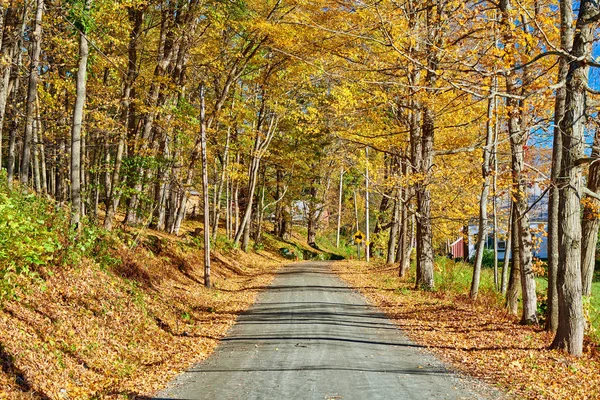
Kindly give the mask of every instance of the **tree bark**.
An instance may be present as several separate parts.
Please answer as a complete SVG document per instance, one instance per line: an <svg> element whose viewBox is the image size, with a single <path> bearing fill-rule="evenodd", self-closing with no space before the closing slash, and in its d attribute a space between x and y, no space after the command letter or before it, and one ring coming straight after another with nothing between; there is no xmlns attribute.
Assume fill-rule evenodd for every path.
<svg viewBox="0 0 600 400"><path fill-rule="evenodd" d="M512 252L513 222L513 217L514 213L512 211L513 209L512 200L509 200L509 212L505 245L504 260L502 269L501 290L502 295L507 296L509 277L509 264L513 256Z"/></svg>
<svg viewBox="0 0 600 400"><path fill-rule="evenodd" d="M366 159L365 190L365 198L366 228L365 256L367 264L370 261L371 250L370 235L370 214L369 187L370 182L369 181L369 147L366 147L365 150Z"/></svg>
<svg viewBox="0 0 600 400"><path fill-rule="evenodd" d="M558 310L557 277L559 258L559 192L558 181L560 177L560 172L562 156L562 134L560 126L565 114L566 86L561 86L556 91L555 99L554 116L553 149L552 153L551 176L552 185L549 192L548 213L548 276L546 330L554 333L558 326ZM560 0L560 15L561 49L567 52L571 51L573 39L573 12L571 0ZM561 56L559 63L557 81L565 82L569 68L568 60Z"/></svg>
<svg viewBox="0 0 600 400"><path fill-rule="evenodd" d="M528 206L526 178L524 172L525 165L524 156L524 148L526 144L527 131L522 127L522 114L524 107L521 101L514 97L508 97L507 101L508 117L508 128L511 151L512 185L512 190L516 215L514 219L514 231L518 232L515 243L519 250L523 304L523 310L521 324L532 324L537 323L537 300L535 288L535 281L533 271L532 237L530 229L529 219L527 215ZM513 23L511 15L512 6L509 0L501 0L499 5L502 15L503 37L507 43L513 41ZM517 94L517 79L512 71L506 75L506 91L510 94Z"/></svg>
<svg viewBox="0 0 600 400"><path fill-rule="evenodd" d="M488 100L486 130L486 144L483 148L482 175L483 181L479 207L479 220L478 237L476 253L473 273L470 292L470 298L476 299L479 291L480 279L483 257L485 246L485 241L488 231L488 217L487 213L490 184L491 165L490 160L494 141L492 120L494 111L494 101L495 93L491 92Z"/></svg>
<svg viewBox="0 0 600 400"><path fill-rule="evenodd" d="M516 206L513 202L511 210L513 225L511 232L512 240L511 247L512 258L506 298L506 303L507 311L516 317L518 313L518 300L521 287L521 266L520 247L518 243L518 231L516 228L515 222L518 217L517 214Z"/></svg>
<svg viewBox="0 0 600 400"><path fill-rule="evenodd" d="M89 51L89 46L85 31L79 32L79 60L78 69L76 77L76 98L74 106L73 119L71 135L71 225L77 229L79 227L82 210L81 192L82 158L81 148L83 115L86 97L87 66ZM87 13L90 9L92 0L86 0L84 7Z"/></svg>
<svg viewBox="0 0 600 400"><path fill-rule="evenodd" d="M21 41L19 36L17 27L19 20L18 16L19 12L19 8L11 4L7 9L5 13L1 14L6 16L3 21L2 40L0 55L1 62L0 73L0 145L3 141L3 130L8 96L10 95L9 88L13 62L19 51L19 46ZM1 169L3 158L2 147L0 146L0 167ZM22 12L26 14L26 7L24 7Z"/></svg>
<svg viewBox="0 0 600 400"><path fill-rule="evenodd" d="M342 211L343 189L343 183L344 169L340 167L340 176L338 194L338 209L337 218L336 241L336 248L339 248L340 244L340 237L341 223Z"/></svg>
<svg viewBox="0 0 600 400"><path fill-rule="evenodd" d="M565 115L560 126L563 141L561 166L559 184L559 262L557 276L559 319L555 338L551 347L565 349L571 354L577 356L582 355L584 330L584 322L582 298L581 263L581 228L580 209L582 166L576 162L584 156L585 102L589 68L587 61L591 56L595 29L600 16L600 6L596 1L582 0L577 20L571 54L576 59L570 61L566 81Z"/></svg>
<svg viewBox="0 0 600 400"><path fill-rule="evenodd" d="M395 253L397 246L399 226L400 212L400 201L398 193L394 199L392 219L390 229L389 239L388 241L386 263L390 265L394 263L395 259Z"/></svg>
<svg viewBox="0 0 600 400"><path fill-rule="evenodd" d="M238 246L243 235L242 250L247 251L249 232L249 225L251 220L253 204L259 169L261 160L276 132L278 123L278 117L272 114L266 132L260 132L262 124L258 124L249 172L248 197L248 202L238 230L235 235L234 240L234 245Z"/></svg>
<svg viewBox="0 0 600 400"><path fill-rule="evenodd" d="M222 169L218 187L216 191L216 197L214 205L213 216L212 236L215 241L217 236L218 231L218 227L221 214L221 208L222 193L223 187L226 182L228 163L229 165L229 157L230 137L231 129L232 128L228 127L227 131L225 148L221 159L222 163L221 162Z"/></svg>
<svg viewBox="0 0 600 400"><path fill-rule="evenodd" d="M121 120L122 126L120 130L116 154L112 174L110 190L106 203L106 213L104 223L104 228L108 230L112 230L116 213L120 200L121 170L123 157L126 149L126 139L131 130L133 116L131 106L131 97L133 89L133 85L137 75L137 44L143 22L143 11L139 9L128 8L128 14L129 18L132 23L132 29L129 35L128 52L128 65L127 74L124 78L124 85L121 102Z"/></svg>
<svg viewBox="0 0 600 400"><path fill-rule="evenodd" d="M31 157L31 146L33 130L33 124L35 107L35 103L37 95L37 87L39 76L38 66L41 52L42 28L42 21L44 9L44 0L36 0L36 12L32 37L28 87L25 114L25 128L21 160L20 173L20 181L22 185L27 185L29 177L29 168Z"/></svg>
<svg viewBox="0 0 600 400"><path fill-rule="evenodd" d="M211 288L210 261L210 223L209 219L210 213L208 175L207 156L207 149L206 145L207 139L206 135L207 129L205 99L205 89L203 85L200 90L201 103L200 118L201 139L200 140L201 144L202 172L203 204L203 218L204 240L204 283L207 288Z"/></svg>
<svg viewBox="0 0 600 400"><path fill-rule="evenodd" d="M598 233L600 225L600 220L598 214L600 211L600 201L588 195L583 208L582 233L581 269L582 273L582 296L591 296L595 265L596 247L598 240ZM594 193L598 193L600 186L600 166L598 162L594 162L590 165L587 183L587 189ZM594 139L594 144L591 156L592 160L600 158L600 135L596 135Z"/></svg>

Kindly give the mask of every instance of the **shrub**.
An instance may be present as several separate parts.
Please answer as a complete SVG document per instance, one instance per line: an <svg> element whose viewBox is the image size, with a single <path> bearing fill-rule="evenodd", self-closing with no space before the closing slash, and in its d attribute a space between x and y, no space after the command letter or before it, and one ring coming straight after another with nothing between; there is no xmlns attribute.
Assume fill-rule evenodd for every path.
<svg viewBox="0 0 600 400"><path fill-rule="evenodd" d="M491 268L494 266L494 253L493 249L485 248L483 252L482 265L482 267L486 267ZM476 262L475 261L475 255L469 260L472 263Z"/></svg>
<svg viewBox="0 0 600 400"><path fill-rule="evenodd" d="M16 298L16 289L22 285L27 279L40 279L39 271L41 267L59 258L59 251L64 248L60 233L61 228L68 224L68 220L60 210L54 210L50 201L25 191L9 189L4 176L0 178L0 301L9 298Z"/></svg>

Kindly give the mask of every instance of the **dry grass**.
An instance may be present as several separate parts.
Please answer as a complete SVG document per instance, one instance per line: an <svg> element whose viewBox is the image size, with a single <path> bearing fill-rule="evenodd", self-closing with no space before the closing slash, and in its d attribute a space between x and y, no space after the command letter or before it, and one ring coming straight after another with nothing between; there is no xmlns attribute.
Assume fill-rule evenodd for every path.
<svg viewBox="0 0 600 400"><path fill-rule="evenodd" d="M578 358L571 357L562 352L546 350L553 338L539 327L522 326L502 309L493 298L482 296L479 301L473 302L465 295L449 291L428 293L413 290L414 285L397 277L397 270L375 265L368 266L363 263L338 262L335 268L342 278L358 289L375 305L385 311L412 340L429 348L460 371L497 385L516 398L539 399L600 399L600 357L595 344L587 343L585 356Z"/></svg>

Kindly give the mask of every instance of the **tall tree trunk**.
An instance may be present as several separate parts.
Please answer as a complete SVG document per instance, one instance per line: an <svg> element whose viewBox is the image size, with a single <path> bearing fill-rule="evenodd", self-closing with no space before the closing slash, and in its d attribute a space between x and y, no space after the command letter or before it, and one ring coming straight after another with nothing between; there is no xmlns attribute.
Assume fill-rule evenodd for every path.
<svg viewBox="0 0 600 400"><path fill-rule="evenodd" d="M210 213L209 194L208 175L206 137L207 125L206 118L205 95L205 89L203 85L200 91L201 102L200 119L201 139L200 137L201 146L201 152L203 200L203 218L204 240L204 283L207 288L211 288L210 259L210 223L209 219Z"/></svg>
<svg viewBox="0 0 600 400"><path fill-rule="evenodd" d="M513 208L512 201L509 196L509 212L506 236L504 255L504 260L502 269L501 290L502 295L506 296L507 294L509 278L509 264L511 260L512 254L513 221L513 217L514 213L512 212Z"/></svg>
<svg viewBox="0 0 600 400"><path fill-rule="evenodd" d="M592 285L594 274L596 255L596 247L598 240L598 233L600 225L600 221L598 214L600 211L600 201L590 196L588 196L583 209L582 232L581 268L582 274L582 296L592 296ZM594 162L590 165L587 183L587 187L590 192L597 194L600 188L600 166L598 162ZM596 135L594 139L594 144L591 156L592 160L600 158L600 135Z"/></svg>
<svg viewBox="0 0 600 400"><path fill-rule="evenodd" d="M260 166L260 162L270 143L274 136L278 123L278 117L272 115L266 132L260 132L262 124L258 124L255 139L254 147L251 159L251 163L249 171L248 198L248 203L238 230L234 238L234 245L238 245L243 236L242 250L247 251L250 224L252 213L253 203L259 170Z"/></svg>
<svg viewBox="0 0 600 400"><path fill-rule="evenodd" d="M369 147L366 147L365 150L366 159L365 190L365 208L366 218L365 217L366 232L365 253L366 263L370 262L371 249L370 238L370 214L369 209L370 205L369 196L369 177Z"/></svg>
<svg viewBox="0 0 600 400"><path fill-rule="evenodd" d="M526 178L524 172L525 165L524 158L524 148L526 144L527 131L522 127L522 114L524 107L522 103L514 97L508 97L507 101L508 115L508 128L511 150L512 184L512 191L514 198L514 205L517 212L514 222L514 231L518 232L515 244L519 249L523 305L522 324L530 324L537 323L537 300L535 288L535 281L533 271L532 237L530 229L529 219L527 215L528 206ZM501 0L499 5L502 16L503 35L507 44L513 41L513 23L511 15L512 6L509 0ZM517 80L513 73L506 75L506 92L513 95L517 93Z"/></svg>
<svg viewBox="0 0 600 400"><path fill-rule="evenodd" d="M36 118L34 121L33 138L33 167L34 187L37 194L42 192L41 178L40 163L40 152L39 139L40 131L39 124L40 120Z"/></svg>
<svg viewBox="0 0 600 400"><path fill-rule="evenodd" d="M82 171L81 164L82 158L81 137L83 118L83 114L86 98L87 63L89 52L88 40L83 30L79 35L79 58L78 71L76 77L76 98L74 106L73 119L71 135L71 223L75 228L79 227L82 209L81 192L81 181ZM90 8L92 0L85 0L85 9L87 13Z"/></svg>
<svg viewBox="0 0 600 400"><path fill-rule="evenodd" d="M548 277L546 331L555 332L558 326L558 308L557 275L559 260L559 192L558 181L560 177L560 173L562 154L562 133L560 128L565 112L566 87L562 86L556 89L554 115L554 130L551 172L552 185L549 192L548 213ZM573 40L573 9L571 0L560 0L560 17L561 49L570 53ZM565 82L569 68L568 60L562 57L559 59L558 76L558 82Z"/></svg>
<svg viewBox="0 0 600 400"><path fill-rule="evenodd" d="M121 170L123 157L126 149L126 141L128 134L132 134L132 121L134 118L131 102L133 87L137 74L137 45L143 22L143 10L131 8L129 8L127 13L132 24L132 29L129 35L128 52L128 65L127 74L124 78L124 85L121 102L121 120L122 126L119 132L119 137L112 174L110 190L106 203L106 213L104 223L104 228L108 230L112 230L116 213L120 200Z"/></svg>
<svg viewBox="0 0 600 400"><path fill-rule="evenodd" d="M24 185L28 185L29 173L29 168L31 156L31 146L33 130L33 124L35 107L35 103L37 95L37 87L39 76L38 66L41 52L42 28L42 21L44 9L44 0L36 0L36 12L33 32L31 40L31 53L29 69L29 79L26 103L25 120L25 128L21 160L20 175L20 182Z"/></svg>
<svg viewBox="0 0 600 400"><path fill-rule="evenodd" d="M431 215L431 194L428 182L424 181L417 184L417 256L418 262L416 282L416 286L422 289L431 290L434 288L434 261L433 238L433 229ZM434 112L430 106L425 106L423 113L422 145L421 172L427 177L433 164L433 145L435 129L435 121Z"/></svg>
<svg viewBox="0 0 600 400"><path fill-rule="evenodd" d="M565 349L572 355L581 355L583 347L584 325L582 298L581 263L581 228L580 209L582 166L578 162L584 155L585 103L589 66L587 62L591 56L595 29L600 18L600 4L590 0L581 0L571 54L575 60L570 60L566 83L565 115L560 126L563 141L561 169L559 183L559 239L560 243L557 279L559 321L552 347Z"/></svg>
<svg viewBox="0 0 600 400"><path fill-rule="evenodd" d="M213 217L212 236L215 241L217 236L218 231L218 227L221 214L221 204L223 187L226 182L227 175L227 171L229 160L230 135L232 128L228 127L227 131L225 148L221 159L222 163L221 162L222 167L221 174L218 187L216 191L216 197L213 212Z"/></svg>
<svg viewBox="0 0 600 400"><path fill-rule="evenodd" d="M393 264L395 260L395 254L397 246L400 218L400 200L397 194L393 206L393 210L392 219L390 227L390 232L388 241L386 261L387 264Z"/></svg>
<svg viewBox="0 0 600 400"><path fill-rule="evenodd" d="M19 51L20 39L17 33L19 20L18 16L19 12L19 8L12 4L5 11L0 14L5 17L3 21L3 29L1 35L2 45L1 43L0 58L1 63L0 70L0 145L3 140L3 131L7 101L10 94L9 87L11 82L12 64ZM2 146L0 146L0 167L1 169L3 159ZM26 12L27 7L23 7L23 13Z"/></svg>
<svg viewBox="0 0 600 400"><path fill-rule="evenodd" d="M20 75L17 70L14 80L12 95L11 94L12 103L10 111L11 122L9 132L7 175L7 180L10 186L12 184L15 173L16 159L16 149L17 133L19 125L19 113L16 109L16 100L18 97L20 82ZM17 66L21 66L22 57L19 55Z"/></svg>
<svg viewBox="0 0 600 400"><path fill-rule="evenodd" d="M416 164L420 166L419 171L423 179L416 185L417 203L417 260L416 287L428 290L434 289L434 264L433 231L431 212L432 199L428 180L433 164L434 151L435 123L436 118L433 99L428 99L422 105L422 128L420 133L421 149L420 163ZM425 85L430 96L434 98L437 76L435 72L438 68L439 61L438 52L442 45L443 34L440 30L441 22L444 13L442 2L436 0L429 3L426 12L426 29L427 39L426 44L427 70L425 80Z"/></svg>
<svg viewBox="0 0 600 400"><path fill-rule="evenodd" d="M159 102L161 98L161 90L163 86L163 82L170 64L173 59L174 54L178 49L178 44L174 43L173 31L168 26L170 17L166 11L163 14L163 19L161 29L161 38L158 49L158 61L155 67L152 81L147 99L146 104L149 109L145 116L141 132L138 154L145 156L148 149L152 148L152 141L151 139L155 121L158 116ZM125 224L135 224L138 219L139 196L142 192L143 188L143 178L148 172L143 166L139 166L133 187L133 193L130 198L127 207L127 211L125 219Z"/></svg>
<svg viewBox="0 0 600 400"><path fill-rule="evenodd" d="M494 110L495 93L491 92L488 100L486 130L486 144L483 150L482 173L483 181L479 207L479 222L477 246L473 273L470 292L470 297L476 300L479 290L481 270L485 245L485 241L488 231L488 217L487 213L491 170L490 160L492 151L494 138L493 133L493 122L492 122Z"/></svg>
<svg viewBox="0 0 600 400"><path fill-rule="evenodd" d="M337 218L336 241L336 248L339 248L340 242L341 219L342 215L342 211L343 189L343 183L344 169L340 167L340 177L338 193L338 207Z"/></svg>
<svg viewBox="0 0 600 400"><path fill-rule="evenodd" d="M517 316L518 312L518 300L521 287L521 266L520 247L518 243L518 229L516 229L516 221L518 217L517 214L516 206L513 202L511 209L513 225L511 230L512 242L511 246L512 260L510 267L510 274L508 284L506 299L506 303L507 311L511 314Z"/></svg>
<svg viewBox="0 0 600 400"><path fill-rule="evenodd" d="M356 231L358 232L360 229L359 222L359 218L357 200L357 194L355 189L353 192L354 209L355 213L355 217Z"/></svg>

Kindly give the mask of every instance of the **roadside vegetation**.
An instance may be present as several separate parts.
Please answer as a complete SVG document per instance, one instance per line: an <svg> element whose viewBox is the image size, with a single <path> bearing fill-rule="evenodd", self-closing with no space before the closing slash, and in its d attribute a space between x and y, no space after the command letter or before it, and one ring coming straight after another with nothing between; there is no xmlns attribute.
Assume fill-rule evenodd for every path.
<svg viewBox="0 0 600 400"><path fill-rule="evenodd" d="M184 228L185 234L180 237L142 228L116 229L110 233L83 219L80 231L72 231L68 213L54 201L19 189L8 190L5 181L0 188L0 257L2 264L0 311L0 398L44 399L133 398L138 395L149 395L161 388L178 373L206 357L234 322L237 315L253 303L257 293L270 282L274 272L287 260L280 255L279 247L290 246L266 233L263 249L246 253L233 249L224 241L217 242L213 258L213 290L203 286L202 243L193 233L202 224L191 220ZM290 242L298 248L305 248L300 242Z"/></svg>
<svg viewBox="0 0 600 400"><path fill-rule="evenodd" d="M397 267L391 267L379 262L370 263L345 261L336 263L334 268L341 277L367 297L372 304L382 309L412 340L437 354L455 369L488 382L517 399L590 399L600 397L600 349L597 335L592 330L585 342L585 354L581 357L572 357L560 351L547 349L553 337L539 325L528 326L519 324L515 316L507 313L502 298L494 288L493 275L489 269L482 269L482 289L477 302L468 297L473 266L439 257L436 261L436 290L428 292L414 290L414 281L410 276L399 278ZM590 308L589 321L597 325L599 313ZM595 290L600 289L600 282L595 282ZM597 299L600 293L595 292L593 298Z"/></svg>

